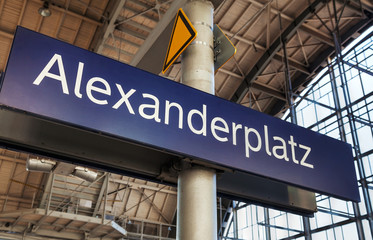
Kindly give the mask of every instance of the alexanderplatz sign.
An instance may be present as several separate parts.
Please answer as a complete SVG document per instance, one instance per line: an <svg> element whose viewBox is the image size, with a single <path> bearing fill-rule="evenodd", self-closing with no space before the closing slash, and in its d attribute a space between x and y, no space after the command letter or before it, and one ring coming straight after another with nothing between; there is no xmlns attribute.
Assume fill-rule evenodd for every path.
<svg viewBox="0 0 373 240"><path fill-rule="evenodd" d="M95 159L94 163L101 167L109 166L152 178L156 178L154 169L172 159L186 157L221 168L229 169L218 181L218 192L246 199L257 178L265 186L267 182L299 190L319 192L348 200L360 201L351 148L348 144L275 118L164 78L28 30L18 27L1 88L0 102L3 107L1 113L3 125L16 131L8 134L5 127L0 128L0 136L3 142L11 145L67 157L67 159L79 159L88 164L90 158ZM120 148L126 149L122 160L110 161L110 155L120 152ZM252 197L260 202L266 198L271 204L271 197L259 192L260 197ZM34 138L53 139L59 143L37 142ZM229 193L231 187L242 194ZM269 187L268 191L279 191L277 187ZM15 128L18 120L21 131ZM42 119L41 123L35 123L36 119ZM140 154L144 154L137 163L137 159ZM4 113L15 114L13 118ZM219 180L223 187L219 191ZM97 154L97 148L104 148Z"/></svg>

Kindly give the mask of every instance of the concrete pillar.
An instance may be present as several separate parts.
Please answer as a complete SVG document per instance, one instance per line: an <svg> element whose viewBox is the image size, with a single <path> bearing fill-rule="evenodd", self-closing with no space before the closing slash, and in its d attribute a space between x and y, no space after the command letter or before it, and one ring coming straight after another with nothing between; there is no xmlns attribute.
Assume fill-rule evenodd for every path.
<svg viewBox="0 0 373 240"><path fill-rule="evenodd" d="M189 45L182 55L182 77L181 81L186 85L193 87L211 94L215 94L214 83L214 58L213 45L214 47L213 38L213 7L212 2L200 0L198 1L188 1L188 2L183 9L185 13L197 31L196 39Z"/></svg>
<svg viewBox="0 0 373 240"><path fill-rule="evenodd" d="M215 170L200 166L192 166L189 164L184 164L183 168L178 177L178 189L177 240L217 240L217 217L216 194L216 174ZM188 1L183 9L197 31L197 37L193 42L184 52L182 56L182 83L208 93L214 94L214 65L213 42L213 4L208 1L198 0L196 1Z"/></svg>
<svg viewBox="0 0 373 240"><path fill-rule="evenodd" d="M176 239L181 240L217 240L217 219L216 196L216 175L214 170L196 166L194 167L184 169L180 174L178 180L177 229L177 234Z"/></svg>

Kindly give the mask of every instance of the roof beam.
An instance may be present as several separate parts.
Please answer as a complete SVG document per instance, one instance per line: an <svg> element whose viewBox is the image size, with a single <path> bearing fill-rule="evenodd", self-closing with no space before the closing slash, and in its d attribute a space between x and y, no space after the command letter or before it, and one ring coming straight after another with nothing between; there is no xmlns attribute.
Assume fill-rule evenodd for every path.
<svg viewBox="0 0 373 240"><path fill-rule="evenodd" d="M310 71L304 65L293 60L289 58L288 59L289 66L293 67L292 68L304 73L308 75L310 75ZM283 56L279 54L275 54L272 58L280 62L283 62Z"/></svg>
<svg viewBox="0 0 373 240"><path fill-rule="evenodd" d="M120 179L110 178L109 180L110 182L119 183L129 187L132 189L137 189L144 188L142 189L152 190L158 192L169 194L177 195L177 191L173 190L170 190L162 188L152 186L143 184L141 184L134 182L129 182L125 180Z"/></svg>
<svg viewBox="0 0 373 240"><path fill-rule="evenodd" d="M147 35L141 34L141 33L130 29L125 27L122 25L117 25L115 29L119 31L132 36L145 41L147 39Z"/></svg>
<svg viewBox="0 0 373 240"><path fill-rule="evenodd" d="M159 74L162 70L163 60L167 50L167 46L172 29L174 17L178 9L182 7L186 2L186 0L173 1L170 7L162 18L151 32L133 58L130 64L137 67L155 74ZM156 61L154 61L154 57L158 57Z"/></svg>
<svg viewBox="0 0 373 240"><path fill-rule="evenodd" d="M102 37L98 38L100 39L94 51L97 53L101 54L104 47L104 45L109 35L113 34L113 32L115 28L115 23L126 1L127 0L119 0L121 1L116 1L116 3L113 7L114 10L109 18L110 18L109 22L105 24L105 25L102 32Z"/></svg>
<svg viewBox="0 0 373 240"><path fill-rule="evenodd" d="M101 22L91 18L85 16L68 9L65 8L61 6L54 4L50 4L49 7L50 8L53 10L63 13L65 13L71 16L76 17L84 21L88 22L97 26L102 26L103 24ZM40 1L36 0L32 0L32 2L39 4L43 4Z"/></svg>
<svg viewBox="0 0 373 240"><path fill-rule="evenodd" d="M257 82L253 82L251 85L251 87L262 92L267 94L271 96L281 100L286 101L286 97L284 93L276 89L264 84Z"/></svg>
<svg viewBox="0 0 373 240"><path fill-rule="evenodd" d="M334 46L334 43L332 37L322 32L318 29L316 29L307 25L302 25L304 26L299 29L311 35L322 42L329 45L330 46Z"/></svg>
<svg viewBox="0 0 373 240"><path fill-rule="evenodd" d="M158 74L161 72L163 65L163 61L165 57L169 40L172 30L174 20L178 9L183 7L188 0L174 0L166 12L156 26L150 33L144 42L141 47L131 61L130 65L134 66L141 69L145 70L154 74ZM223 1L221 0L211 0L211 1L216 9Z"/></svg>
<svg viewBox="0 0 373 240"><path fill-rule="evenodd" d="M103 44L104 47L109 49L113 51L120 52L118 53L122 54L126 56L130 56L131 57L135 55L131 53L119 48L117 48L111 45L105 44Z"/></svg>
<svg viewBox="0 0 373 240"><path fill-rule="evenodd" d="M362 0L360 1L364 8L366 8L368 10L373 11L373 2L369 0Z"/></svg>
<svg viewBox="0 0 373 240"><path fill-rule="evenodd" d="M22 219L23 215L20 215L12 224L11 226L14 227L18 224L18 222Z"/></svg>
<svg viewBox="0 0 373 240"><path fill-rule="evenodd" d="M158 22L158 17L155 17L151 14L146 14L149 12L155 9L155 7L151 7L145 6L146 9L140 11L139 13L137 9L136 9L131 6L126 6L125 10L133 13L131 16L125 17L120 16L117 20L115 25L119 25L137 17L142 17L153 22ZM142 5L141 3L132 1L133 2L136 4L141 6Z"/></svg>
<svg viewBox="0 0 373 240"><path fill-rule="evenodd" d="M0 212L0 219L7 218L19 218L17 217L22 216L30 214L34 214L35 210L36 209L23 209L21 210L17 210L4 212ZM41 209L39 209L43 211L45 210Z"/></svg>
<svg viewBox="0 0 373 240"><path fill-rule="evenodd" d="M49 195L51 194L50 190L51 191L54 179L53 175L55 175L52 173L48 173L47 182L44 188L44 192L43 193L42 198L39 204L39 208L46 208L46 204L48 196Z"/></svg>
<svg viewBox="0 0 373 240"><path fill-rule="evenodd" d="M14 38L14 34L11 33L5 30L1 29L0 32L0 36L7 38L11 40Z"/></svg>
<svg viewBox="0 0 373 240"><path fill-rule="evenodd" d="M24 186L26 186L30 188L33 188L39 190L43 190L43 189L37 186L32 185L27 183L27 181L25 182L21 182L23 181L16 180L12 178L11 180L10 178L10 181L16 183L20 184Z"/></svg>
<svg viewBox="0 0 373 240"><path fill-rule="evenodd" d="M271 96L281 100L286 101L286 97L283 92L279 91L276 89L265 84L258 82L252 82L251 85L251 87L255 89L265 93ZM221 68L220 67L219 71L228 75L239 79L243 79L244 78L240 75L225 69Z"/></svg>
<svg viewBox="0 0 373 240"><path fill-rule="evenodd" d="M369 17L364 19L357 24L355 25L342 35L341 38L342 43L344 43L348 41L350 37L354 35L357 32L368 25L372 25L373 21L371 17L372 16ZM322 68L320 67L323 62L324 62L326 58L333 54L335 50L334 47L331 46L322 52L310 66L309 68L312 73L320 71ZM301 74L300 76L293 81L293 90L295 90L299 87L306 84L309 80L309 76L305 74ZM279 113L284 107L286 103L283 101L277 101L274 106L270 111L268 114L273 116ZM368 14L367 12L364 13Z"/></svg>
<svg viewBox="0 0 373 240"><path fill-rule="evenodd" d="M68 227L74 223L74 220L70 220L67 224L62 227L58 232L63 232L65 229L70 228Z"/></svg>
<svg viewBox="0 0 373 240"><path fill-rule="evenodd" d="M217 71L220 72L221 72L233 77L238 78L236 79L241 79L241 80L245 77L243 76L242 76L239 74L233 72L229 70L222 68L221 68Z"/></svg>
<svg viewBox="0 0 373 240"><path fill-rule="evenodd" d="M17 163L25 165L26 163L26 159L11 157L3 155L0 155L0 160L5 161L9 161L13 163Z"/></svg>
<svg viewBox="0 0 373 240"><path fill-rule="evenodd" d="M61 239L62 236L65 239L75 240L79 240L84 239L84 235L79 233L73 232L67 232L67 231L62 234L56 231L47 229L39 229L35 234L39 236L39 237L29 234L31 235L21 233L26 228L22 226L16 226L18 227L13 227L12 229L4 227L1 227L2 232L0 232L0 236L2 237L6 237L6 239L22 239L26 240L45 239L56 238ZM8 233L7 231L12 231L12 233Z"/></svg>
<svg viewBox="0 0 373 240"><path fill-rule="evenodd" d="M125 24L140 29L149 33L152 31L152 28L146 26L142 24L136 22L132 20L127 21Z"/></svg>
<svg viewBox="0 0 373 240"><path fill-rule="evenodd" d="M228 37L236 39L250 45L255 45L256 48L262 50L266 50L266 47L263 46L258 43L257 43L252 40L247 39L243 37L233 33L223 28L220 29L228 36Z"/></svg>
<svg viewBox="0 0 373 240"><path fill-rule="evenodd" d="M255 48L262 50L266 50L267 49L263 46L251 40L249 40L237 35L235 35L229 31L223 30L226 34L226 35L234 38L238 40L246 43L251 45L255 45ZM291 59L289 59L289 65L298 70L304 73L309 74L310 74L307 68L303 65ZM274 58L279 61L282 61L282 55L278 54L280 53L275 53Z"/></svg>
<svg viewBox="0 0 373 240"><path fill-rule="evenodd" d="M334 45L332 38L326 34L319 31L312 27L308 25L305 24L301 26L300 27L299 29L310 34L319 40L331 46L335 46ZM281 13L281 17L282 17L288 21L293 21L295 20L291 17L283 13ZM279 14L280 12L278 9L274 8L270 8L270 11L274 14ZM262 7L265 5L261 3L254 0L252 3L260 7Z"/></svg>
<svg viewBox="0 0 373 240"><path fill-rule="evenodd" d="M322 0L317 0L309 5L284 31L279 38L276 39L273 43L264 53L252 69L246 76L243 81L230 100L235 102L240 103L245 96L249 90L250 85L263 71L267 66L276 53L279 51L282 46L282 41L280 40L285 40L289 39L304 22L308 18L310 17L315 10L322 6L323 2Z"/></svg>
<svg viewBox="0 0 373 240"><path fill-rule="evenodd" d="M104 196L107 184L107 183L109 180L109 174L107 173L105 173L105 177L103 183L102 183L100 192L98 196L95 208L93 213L93 217L97 217L96 216L99 210L102 203L102 199ZM101 217L104 218L104 216ZM105 202L104 204L106 204Z"/></svg>
<svg viewBox="0 0 373 240"><path fill-rule="evenodd" d="M151 199L150 201L150 195L149 197L146 193L145 195L144 189L136 189L138 192L142 194L151 206L151 208L152 206L154 210L155 209L166 222L166 223L170 224L171 222L163 213L155 204ZM153 199L155 199L155 194L152 196L154 196Z"/></svg>

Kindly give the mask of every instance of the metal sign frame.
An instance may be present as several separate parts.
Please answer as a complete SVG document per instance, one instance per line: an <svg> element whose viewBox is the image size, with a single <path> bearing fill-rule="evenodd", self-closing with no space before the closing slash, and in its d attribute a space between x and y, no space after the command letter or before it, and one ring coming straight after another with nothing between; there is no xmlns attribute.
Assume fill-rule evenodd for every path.
<svg viewBox="0 0 373 240"><path fill-rule="evenodd" d="M9 108L25 112L47 119L114 137L127 142L165 152L170 155L195 158L207 163L241 172L255 175L314 191L332 195L348 200L359 201L359 195L350 145L222 99L101 56L19 27L17 32L5 74L4 82L0 94L0 103Z"/></svg>

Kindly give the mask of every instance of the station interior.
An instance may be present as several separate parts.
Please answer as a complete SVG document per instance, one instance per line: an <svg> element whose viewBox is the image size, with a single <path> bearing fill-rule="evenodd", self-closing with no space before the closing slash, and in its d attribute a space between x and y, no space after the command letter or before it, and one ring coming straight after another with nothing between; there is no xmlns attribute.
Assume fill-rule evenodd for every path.
<svg viewBox="0 0 373 240"><path fill-rule="evenodd" d="M276 205L247 197L237 198L218 193L216 201L217 225L217 237L222 240L333 239L373 239L373 12L373 2L369 0L211 0L214 9L213 20L236 48L236 54L214 72L214 96L351 144L361 201L357 203L315 192L316 211L305 213L280 204ZM177 172L165 177L164 168L155 169L152 178L112 166L105 169L103 164L89 163L89 159L76 159L19 144L12 144L0 138L0 239L23 239L27 240L50 239L77 239L168 240L176 239L177 229ZM17 25L182 84L181 55L164 74L162 68L176 12L189 1L183 0L0 0L0 74L4 75ZM150 149L147 158L151 162L154 153Z"/></svg>

